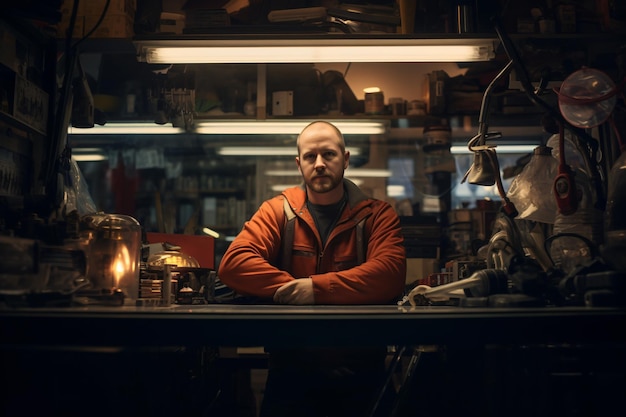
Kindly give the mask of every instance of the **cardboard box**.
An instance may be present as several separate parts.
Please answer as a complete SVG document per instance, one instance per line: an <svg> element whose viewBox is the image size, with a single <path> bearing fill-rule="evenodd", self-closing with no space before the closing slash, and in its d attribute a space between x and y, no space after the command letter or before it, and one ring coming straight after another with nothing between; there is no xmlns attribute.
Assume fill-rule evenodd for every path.
<svg viewBox="0 0 626 417"><path fill-rule="evenodd" d="M101 23L100 25L91 36L93 38L132 38L134 35L134 27L133 29L134 20L130 18L125 14L108 14ZM100 17L96 15L86 15L85 20L84 27L86 31L91 30L96 24Z"/></svg>
<svg viewBox="0 0 626 417"><path fill-rule="evenodd" d="M100 25L91 36L93 38L130 38L135 35L133 28L136 9L136 0L111 0L106 15ZM73 38L81 38L91 31L98 21L104 9L106 0L91 0L79 2L79 5L73 33ZM73 6L73 1L64 1L61 7L62 18L60 23L57 26L57 37L65 39L69 25Z"/></svg>
<svg viewBox="0 0 626 417"><path fill-rule="evenodd" d="M136 0L111 0L107 11L107 15L113 15L126 14L133 20L136 12L137 4ZM95 15L100 16L105 6L107 0L90 0L86 1L84 0L79 2L79 15Z"/></svg>

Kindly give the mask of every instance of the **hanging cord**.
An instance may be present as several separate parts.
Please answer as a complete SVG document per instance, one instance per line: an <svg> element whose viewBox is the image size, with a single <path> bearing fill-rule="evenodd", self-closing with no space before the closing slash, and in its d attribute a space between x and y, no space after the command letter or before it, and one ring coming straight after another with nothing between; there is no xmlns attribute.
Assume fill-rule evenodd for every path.
<svg viewBox="0 0 626 417"><path fill-rule="evenodd" d="M582 155L586 166L597 194L596 208L603 211L606 206L606 192L604 182L605 172L598 159L597 154L599 146L598 141L583 129L578 128L569 123L556 109L538 96L529 78L528 74L516 49L512 42L503 29L500 21L494 18L494 24L496 33L504 49L506 54L513 63L516 74L520 81L523 90L532 103L546 110L553 119L563 123L566 129L573 133L574 142Z"/></svg>
<svg viewBox="0 0 626 417"><path fill-rule="evenodd" d="M91 28L91 30L76 42L73 46L75 48L81 43L85 40L89 38L98 28L101 24L106 15L107 12L110 4L110 0L107 0L104 7L102 12L98 20L95 25ZM75 3L78 3L79 0L76 0Z"/></svg>
<svg viewBox="0 0 626 417"><path fill-rule="evenodd" d="M46 176L48 179L50 192L53 206L57 207L61 205L63 197L63 187L57 174L62 174L64 169L69 163L63 159L71 156L71 154L64 153L63 150L68 147L67 140L67 127L70 122L72 98L72 85L77 64L79 64L78 53L78 45L92 34L97 28L103 20L111 0L107 0L103 11L98 21L89 33L72 45L72 41L78 13L79 0L75 0L73 5L66 36L64 56L65 62L64 68L63 81L59 91L59 95L53 128L51 144L49 148L49 160L56 160L58 164L50 166L49 171Z"/></svg>
<svg viewBox="0 0 626 417"><path fill-rule="evenodd" d="M495 183L499 194L503 202L502 210L508 217L513 218L517 216L518 212L513 203L507 198L501 178L498 158L494 147L486 144L487 139L501 137L500 132L492 133L488 133L488 117L491 97L493 90L499 81L507 75L513 67L513 62L511 59L505 66L494 78L487 87L483 96L479 117L479 130L478 134L468 141L468 149L475 154L475 160L463 177L461 183L465 182L473 169L479 169L475 164L477 160L484 164L486 163L490 165L493 177L489 179L489 185Z"/></svg>

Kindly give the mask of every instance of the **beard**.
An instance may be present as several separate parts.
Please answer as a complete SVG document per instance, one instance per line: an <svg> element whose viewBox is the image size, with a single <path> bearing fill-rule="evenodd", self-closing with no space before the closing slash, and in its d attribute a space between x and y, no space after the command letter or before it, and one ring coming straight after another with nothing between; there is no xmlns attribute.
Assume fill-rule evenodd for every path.
<svg viewBox="0 0 626 417"><path fill-rule="evenodd" d="M317 193L325 193L329 192L333 190L342 184L342 177L340 176L322 175L324 176L317 176L307 181L306 184L311 190Z"/></svg>

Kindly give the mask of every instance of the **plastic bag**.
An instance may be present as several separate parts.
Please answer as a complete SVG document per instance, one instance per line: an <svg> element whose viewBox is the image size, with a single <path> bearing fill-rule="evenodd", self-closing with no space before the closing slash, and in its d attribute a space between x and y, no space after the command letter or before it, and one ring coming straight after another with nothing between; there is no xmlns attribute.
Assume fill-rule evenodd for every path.
<svg viewBox="0 0 626 417"><path fill-rule="evenodd" d="M71 159L69 166L69 177L65 185L65 211L68 213L75 211L81 216L96 213L97 211L96 206L89 192L88 186L77 163L74 159Z"/></svg>
<svg viewBox="0 0 626 417"><path fill-rule="evenodd" d="M556 159L552 157L550 147L540 146L535 148L533 156L528 163L522 170L513 180L506 196L513 202L519 213L517 218L551 224L554 224L557 211L557 207L553 189L553 183L558 171L558 163Z"/></svg>

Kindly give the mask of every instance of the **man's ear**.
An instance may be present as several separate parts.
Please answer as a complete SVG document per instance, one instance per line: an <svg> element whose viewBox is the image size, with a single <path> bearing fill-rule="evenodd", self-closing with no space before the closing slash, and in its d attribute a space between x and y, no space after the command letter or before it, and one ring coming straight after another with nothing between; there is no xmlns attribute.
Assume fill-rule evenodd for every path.
<svg viewBox="0 0 626 417"><path fill-rule="evenodd" d="M350 153L349 151L345 151L344 156L344 170L348 168L349 165Z"/></svg>
<svg viewBox="0 0 626 417"><path fill-rule="evenodd" d="M302 172L300 162L300 161L299 157L295 157L295 161L298 168L298 170L301 174Z"/></svg>

